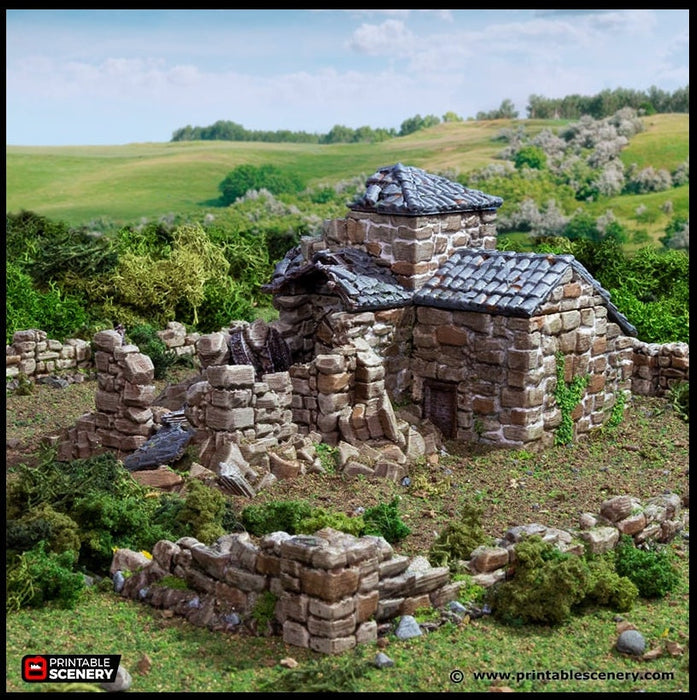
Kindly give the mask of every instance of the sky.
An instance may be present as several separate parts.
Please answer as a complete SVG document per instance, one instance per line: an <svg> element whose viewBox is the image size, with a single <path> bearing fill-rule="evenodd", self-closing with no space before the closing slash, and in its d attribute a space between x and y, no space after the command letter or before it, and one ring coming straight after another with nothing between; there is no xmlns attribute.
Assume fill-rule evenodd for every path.
<svg viewBox="0 0 697 700"><path fill-rule="evenodd" d="M249 130L286 130L325 134L336 126L398 129L407 118L453 112L466 119L496 109L508 99L524 119L530 94L556 99L572 94L591 95L619 88L647 91L652 85L670 93L689 85L688 9L646 10L12 10L6 10L6 145L107 145L170 141L174 132L188 125L204 127L221 120L234 122Z"/></svg>

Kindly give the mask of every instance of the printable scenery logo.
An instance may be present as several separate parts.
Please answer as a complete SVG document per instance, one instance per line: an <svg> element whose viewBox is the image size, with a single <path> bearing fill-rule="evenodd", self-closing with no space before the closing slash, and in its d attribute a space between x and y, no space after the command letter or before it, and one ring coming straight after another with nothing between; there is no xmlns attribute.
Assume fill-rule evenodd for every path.
<svg viewBox="0 0 697 700"><path fill-rule="evenodd" d="M27 655L22 658L21 666L22 678L24 682L73 682L78 681L111 682L115 681L120 661L121 655Z"/></svg>

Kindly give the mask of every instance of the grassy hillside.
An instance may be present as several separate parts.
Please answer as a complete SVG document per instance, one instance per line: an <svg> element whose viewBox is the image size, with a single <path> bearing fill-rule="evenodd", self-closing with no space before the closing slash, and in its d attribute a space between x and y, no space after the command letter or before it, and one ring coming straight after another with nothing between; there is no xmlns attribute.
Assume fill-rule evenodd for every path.
<svg viewBox="0 0 697 700"><path fill-rule="evenodd" d="M375 144L283 144L211 141L131 144L122 146L50 147L8 146L6 152L6 211L13 213L28 210L75 225L105 217L119 224L160 217L171 213L201 215L214 208L218 185L233 168L241 164L259 165L265 163L292 168L310 184L333 183L374 172L377 168L398 162L423 168L432 172L446 171L463 173L478 169L495 160L503 144L492 139L503 129L523 125L531 135L545 128L558 128L566 122L538 120L496 120L446 123L410 135ZM622 155L624 162L671 170L684 161L689 152L689 114L657 115L646 118L647 131L635 137ZM632 213L636 207L635 198L619 198L610 205ZM660 193L656 200L676 199L677 191ZM661 217L648 226L652 234L664 224ZM679 196L685 204L690 191L687 185ZM604 203L599 214L609 207Z"/></svg>

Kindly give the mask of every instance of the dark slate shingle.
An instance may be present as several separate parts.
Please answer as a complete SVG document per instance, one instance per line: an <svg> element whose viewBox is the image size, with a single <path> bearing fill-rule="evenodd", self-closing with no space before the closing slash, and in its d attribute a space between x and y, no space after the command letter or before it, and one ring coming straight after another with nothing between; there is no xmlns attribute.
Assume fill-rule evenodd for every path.
<svg viewBox="0 0 697 700"><path fill-rule="evenodd" d="M511 316L531 317L537 313L553 289L560 284L570 267L583 279L594 287L607 305L609 318L620 326L625 334L636 336L636 330L611 302L609 294L573 256L514 252L483 249L465 249L456 252L441 266L427 283L414 294L413 300L416 305L481 312Z"/></svg>
<svg viewBox="0 0 697 700"><path fill-rule="evenodd" d="M349 204L349 208L355 211L367 211L411 216L453 212L492 210L503 205L503 198L486 194L478 190L470 189L445 177L432 174L418 168L397 163L380 169L367 179L365 193Z"/></svg>
<svg viewBox="0 0 697 700"><path fill-rule="evenodd" d="M277 265L270 283L263 287L264 291L276 294L281 293L296 280L301 280L305 277L320 274L324 279L342 299L349 310L377 310L405 306L411 304L412 292L403 287L388 268L378 263L376 258L364 251L356 248L345 248L334 251L324 250L315 252L309 262L304 258L298 247L290 251Z"/></svg>

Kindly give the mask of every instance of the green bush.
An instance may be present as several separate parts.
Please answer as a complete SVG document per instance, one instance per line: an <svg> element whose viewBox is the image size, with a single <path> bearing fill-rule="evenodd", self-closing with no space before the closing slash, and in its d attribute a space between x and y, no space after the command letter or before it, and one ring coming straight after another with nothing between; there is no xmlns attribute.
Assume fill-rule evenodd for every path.
<svg viewBox="0 0 697 700"><path fill-rule="evenodd" d="M295 173L282 170L271 164L266 164L259 166L244 164L237 167L228 173L224 180L219 184L218 188L221 193L220 202L221 206L228 206L244 195L250 190L256 190L265 189L275 195L286 193L291 194L298 194L304 187L304 183Z"/></svg>
<svg viewBox="0 0 697 700"><path fill-rule="evenodd" d="M66 294L54 281L50 283L46 291L40 291L35 288L30 276L14 263L8 263L6 270L6 343L11 344L13 334L17 331L35 328L46 331L50 338L60 340L79 335L90 322L86 304L82 298Z"/></svg>
<svg viewBox="0 0 697 700"><path fill-rule="evenodd" d="M313 509L308 503L301 501L273 501L269 503L257 505L251 505L244 508L241 514L241 521L248 532L256 536L262 536L273 532L282 531L292 535L299 533L299 527L301 522L312 515Z"/></svg>
<svg viewBox="0 0 697 700"><path fill-rule="evenodd" d="M618 574L631 580L636 586L641 596L645 598L658 598L664 596L679 584L679 575L666 549L655 545L650 549L640 549L635 546L632 539L624 534L615 550L615 566Z"/></svg>
<svg viewBox="0 0 697 700"><path fill-rule="evenodd" d="M614 561L614 552L610 552L609 556L588 558L590 578L587 595L588 600L621 612L630 611L639 593L637 587L630 579L617 573Z"/></svg>
<svg viewBox="0 0 697 700"><path fill-rule="evenodd" d="M363 514L363 518L365 522L365 530L363 534L382 536L390 544L400 541L406 537L411 533L411 529L401 520L399 513L399 496L395 496L388 504L379 504L374 507L366 509Z"/></svg>
<svg viewBox="0 0 697 700"><path fill-rule="evenodd" d="M7 549L22 552L33 548L39 541L44 540L51 551L57 553L68 551L79 553L80 547L79 525L69 515L56 511L47 502L29 510L22 518L7 521L6 542Z"/></svg>
<svg viewBox="0 0 697 700"><path fill-rule="evenodd" d="M85 590L85 581L83 575L72 571L78 557L74 552L68 551L59 554L49 551L46 543L42 541L33 548L25 552L8 568L6 576L6 610L9 612L28 607L36 608L43 607L46 603L53 602L61 608L74 608Z"/></svg>
<svg viewBox="0 0 697 700"><path fill-rule="evenodd" d="M513 579L493 585L487 598L495 618L509 624L541 623L558 624L568 619L573 609L585 598L590 582L589 566L582 557L562 552L553 545L542 540L541 536L535 535L521 541L515 546L516 561Z"/></svg>
<svg viewBox="0 0 697 700"><path fill-rule="evenodd" d="M331 512L321 508L314 508L311 515L301 520L298 526L298 532L306 534L312 534L321 529L328 527L359 537L364 533L365 527L365 523L363 517L352 517L340 512Z"/></svg>
<svg viewBox="0 0 697 700"><path fill-rule="evenodd" d="M219 491L209 487L197 480L190 480L187 485L184 505L176 519L185 527L190 529L192 535L205 544L211 544L225 533L222 523L226 510L224 495Z"/></svg>
<svg viewBox="0 0 697 700"><path fill-rule="evenodd" d="M432 566L449 566L453 572L458 570L458 561L467 560L475 548L481 545L491 544L491 538L485 534L481 521L483 508L470 504L466 504L461 507L458 517L455 521L448 523L435 539L429 551L428 558Z"/></svg>
<svg viewBox="0 0 697 700"><path fill-rule="evenodd" d="M673 409L685 422L689 422L689 382L685 381L672 384L669 390L669 399Z"/></svg>

